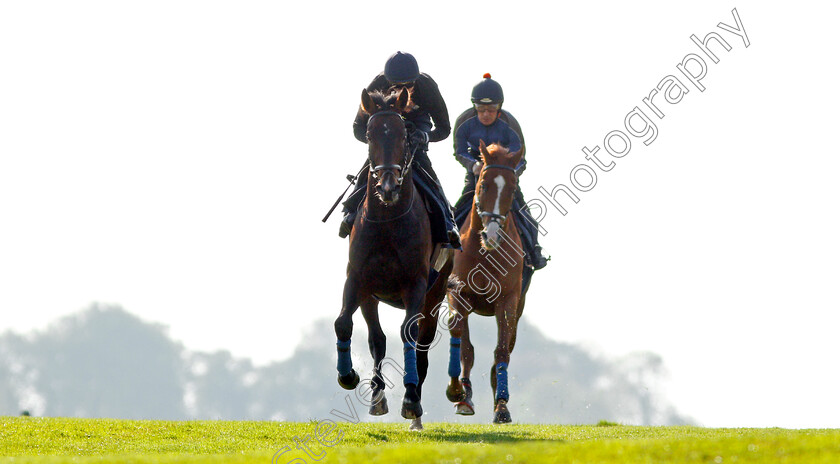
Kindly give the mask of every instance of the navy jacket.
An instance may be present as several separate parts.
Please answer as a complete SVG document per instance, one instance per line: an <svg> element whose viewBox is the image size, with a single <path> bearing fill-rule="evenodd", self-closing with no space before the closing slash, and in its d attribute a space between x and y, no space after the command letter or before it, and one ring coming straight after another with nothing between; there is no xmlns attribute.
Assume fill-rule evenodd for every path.
<svg viewBox="0 0 840 464"><path fill-rule="evenodd" d="M472 173L472 167L479 159L479 148L480 140L484 141L486 145L496 143L508 148L512 153L521 149L521 142L517 133L505 122L499 118L492 124L488 126L483 125L476 115L463 122L457 129L455 135L455 155L458 160L468 171ZM525 162L524 157L517 166L517 174L521 174L524 170Z"/></svg>

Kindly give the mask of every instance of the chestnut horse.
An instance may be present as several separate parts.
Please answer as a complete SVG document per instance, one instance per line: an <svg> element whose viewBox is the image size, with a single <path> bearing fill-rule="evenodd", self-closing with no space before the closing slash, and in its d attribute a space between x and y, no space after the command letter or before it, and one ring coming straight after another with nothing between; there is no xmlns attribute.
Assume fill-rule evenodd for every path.
<svg viewBox="0 0 840 464"><path fill-rule="evenodd" d="M352 228L346 281L344 286L341 312L335 322L337 340L339 384L346 389L354 389L360 382L359 376L352 366L350 347L353 325L352 316L360 305L369 330L369 348L374 361L374 375L370 383L373 404L369 412L373 415L387 414L388 409L384 394L385 383L381 371L386 345L378 314L378 301L384 301L407 311L400 330L404 349L404 395L401 412L402 417L412 420L411 430L422 430L421 392L428 366L428 349L434 339L437 321L436 306L444 299L451 259L432 287L428 288L432 255L434 251L429 218L424 202L412 179L412 153L409 149L407 130L402 115L409 103L409 91L401 90L390 95L364 90L362 95L362 109L370 115L367 126L369 168L366 198Z"/></svg>
<svg viewBox="0 0 840 464"><path fill-rule="evenodd" d="M450 351L449 374L451 379L446 392L448 399L456 404L456 414L474 415L470 375L474 360L474 350L469 337L468 317L471 311L483 316L495 316L498 328L498 339L490 378L495 400L494 423L512 422L507 405L509 399L508 378L508 367L516 339L517 325L523 311L528 284L523 288L524 253L514 214L510 214L518 180L515 168L521 159L522 150L512 153L495 143L487 147L482 139L479 146L483 167L476 183L475 199L470 213L461 229L462 252L456 252L448 297L451 314L454 320L450 322Z"/></svg>

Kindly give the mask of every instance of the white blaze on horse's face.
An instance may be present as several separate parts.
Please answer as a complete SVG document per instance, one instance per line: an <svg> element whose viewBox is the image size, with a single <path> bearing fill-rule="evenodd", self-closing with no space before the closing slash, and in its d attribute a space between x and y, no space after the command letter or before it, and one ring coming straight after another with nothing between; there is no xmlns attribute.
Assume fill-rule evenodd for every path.
<svg viewBox="0 0 840 464"><path fill-rule="evenodd" d="M483 242L484 247L489 250L493 250L501 244L501 237L499 233L501 229L498 221L492 220L487 222L482 232ZM505 180L502 175L498 175L492 180L496 185L496 196L492 213L496 215L500 215L500 203L502 194L505 184Z"/></svg>

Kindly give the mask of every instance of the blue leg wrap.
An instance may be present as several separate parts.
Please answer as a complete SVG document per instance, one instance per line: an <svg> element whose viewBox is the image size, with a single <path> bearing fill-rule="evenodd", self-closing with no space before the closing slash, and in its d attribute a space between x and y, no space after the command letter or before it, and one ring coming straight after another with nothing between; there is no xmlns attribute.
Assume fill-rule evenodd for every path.
<svg viewBox="0 0 840 464"><path fill-rule="evenodd" d="M409 342L404 343L404 357L405 363L404 368L405 372L404 381L404 385L412 384L417 385L419 384L419 378L417 366L416 351L415 346Z"/></svg>
<svg viewBox="0 0 840 464"><path fill-rule="evenodd" d="M496 400L509 400L508 382L507 367L508 367L507 363L499 363L496 367Z"/></svg>
<svg viewBox="0 0 840 464"><path fill-rule="evenodd" d="M450 377L458 377L461 371L460 360L461 339L456 337L451 337L450 342L450 355L449 362L448 373Z"/></svg>
<svg viewBox="0 0 840 464"><path fill-rule="evenodd" d="M338 373L342 376L346 376L351 372L352 368L351 352L350 349L351 341L349 340L345 342L341 341L337 341L337 348L338 356L337 367Z"/></svg>

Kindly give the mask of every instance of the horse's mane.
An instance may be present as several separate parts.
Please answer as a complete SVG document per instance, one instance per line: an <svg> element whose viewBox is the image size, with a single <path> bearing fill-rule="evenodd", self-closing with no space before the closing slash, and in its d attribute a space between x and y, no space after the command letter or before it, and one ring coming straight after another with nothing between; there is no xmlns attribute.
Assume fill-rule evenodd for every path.
<svg viewBox="0 0 840 464"><path fill-rule="evenodd" d="M382 109L390 107L396 100L396 94L392 93L388 94L378 90L368 92L373 102L378 109Z"/></svg>
<svg viewBox="0 0 840 464"><path fill-rule="evenodd" d="M493 143L486 147L489 154L493 157L503 157L509 154L509 149L497 143Z"/></svg>
<svg viewBox="0 0 840 464"><path fill-rule="evenodd" d="M409 93L409 98L404 113L409 112L414 105L413 101L412 101L413 87L392 86L385 91L378 90L370 91L369 94L376 107L380 110L388 109L392 109L396 102L401 88L405 88Z"/></svg>
<svg viewBox="0 0 840 464"><path fill-rule="evenodd" d="M485 161L489 164L499 164L515 168L515 164L519 158L507 148L497 143L493 143L486 147L487 154Z"/></svg>

